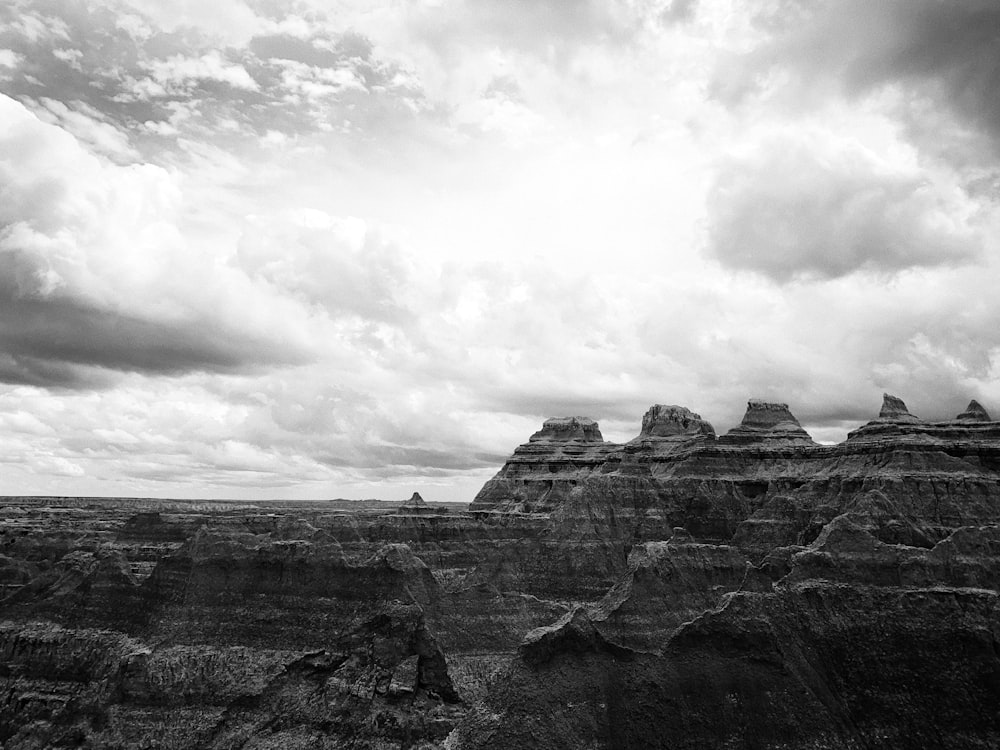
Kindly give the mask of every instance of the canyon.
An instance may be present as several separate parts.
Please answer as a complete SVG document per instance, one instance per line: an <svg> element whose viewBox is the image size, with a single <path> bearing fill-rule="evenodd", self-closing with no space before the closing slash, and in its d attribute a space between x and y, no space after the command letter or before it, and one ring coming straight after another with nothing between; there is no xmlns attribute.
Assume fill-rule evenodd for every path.
<svg viewBox="0 0 1000 750"><path fill-rule="evenodd" d="M643 416L638 436L622 444L604 441L598 423L584 416L548 419L466 506L428 503L418 493L405 502L226 502L107 498L0 498L0 745L4 748L515 748L990 748L1000 746L1000 425L975 400L952 420L929 423L909 413L903 401L886 393L880 413L835 445L816 444L785 404L751 399L741 424L722 434L685 406L653 405Z"/></svg>

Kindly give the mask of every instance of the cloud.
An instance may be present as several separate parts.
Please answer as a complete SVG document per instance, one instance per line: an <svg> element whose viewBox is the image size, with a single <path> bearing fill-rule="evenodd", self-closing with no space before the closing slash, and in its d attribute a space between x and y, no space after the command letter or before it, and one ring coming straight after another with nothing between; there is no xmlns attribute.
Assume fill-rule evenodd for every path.
<svg viewBox="0 0 1000 750"><path fill-rule="evenodd" d="M767 134L745 152L722 160L708 198L709 252L728 267L759 272L781 283L796 278L834 278L860 271L894 273L908 268L969 263L982 249L974 221L975 206L956 185L941 184L914 164L896 163L853 140L845 140L830 133L799 128Z"/></svg>
<svg viewBox="0 0 1000 750"><path fill-rule="evenodd" d="M549 57L568 57L587 45L628 46L648 28L689 20L695 11L697 0L659 0L609 3L596 0L515 0L501 4L485 0L469 0L468 2L418 3L410 12L407 22L419 34L440 48L470 43L478 38L490 44Z"/></svg>
<svg viewBox="0 0 1000 750"><path fill-rule="evenodd" d="M485 133L498 133L510 143L516 145L528 142L546 129L546 120L523 103L518 84L513 78L501 77L493 80L486 88L481 97L458 108L456 114L457 121L462 124L467 123Z"/></svg>
<svg viewBox="0 0 1000 750"><path fill-rule="evenodd" d="M92 373L72 366L171 373L202 369L227 371L268 364L303 361L308 356L300 338L269 316L280 309L290 313L295 309L262 293L242 274L218 272L210 258L187 244L177 224L182 200L173 175L150 165L122 167L103 162L83 149L77 140L58 127L42 123L16 102L0 96L0 300L0 345L5 355L0 375L5 381L73 385L92 381ZM257 313L244 311L240 295L257 296ZM192 272L203 277L201 292L192 295L188 282Z"/></svg>
<svg viewBox="0 0 1000 750"><path fill-rule="evenodd" d="M137 15L150 19L160 28L171 32L193 29L200 33L229 45L243 45L265 25L265 20L255 13L250 4L241 0L218 0L209 5L197 0L122 0L121 5L135 11Z"/></svg>
<svg viewBox="0 0 1000 750"><path fill-rule="evenodd" d="M236 264L250 276L263 280L290 296L299 297L312 304L320 304L333 316L353 316L372 321L400 322L413 313L405 307L405 288L409 281L410 270L407 261L398 250L356 218L335 217L315 209L299 209L276 214L249 216L238 246Z"/></svg>
<svg viewBox="0 0 1000 750"><path fill-rule="evenodd" d="M241 2L226 3L201 13L188 3L117 2L114 8L53 0L31 0L17 10L0 6L0 71L5 77L4 92L51 121L57 121L103 154L112 154L111 138L123 139L145 160L164 164L176 159L179 138L206 141L252 156L259 139L269 132L302 135L329 133L364 144L375 136L406 133L437 124L433 105L427 101L418 78L396 61L377 57L369 39L327 19L325 11L317 11L303 28L258 16ZM132 151L120 153L119 161L137 158ZM230 16L238 29L225 27ZM302 37L290 35L289 29L305 33ZM2 63L17 65L16 73Z"/></svg>
<svg viewBox="0 0 1000 750"><path fill-rule="evenodd" d="M995 93L1000 87L1000 7L991 0L891 0L875 3L858 0L827 0L815 3L779 3L769 12L758 11L757 22L765 37L749 51L721 60L712 86L717 96L732 104L752 94L789 102L789 106L822 106L832 92L851 98L889 94L889 99L929 148L943 149L941 142L966 137L956 129L972 128L992 141L992 158L1000 156L1000 101ZM935 107L945 107L953 122L943 122Z"/></svg>
<svg viewBox="0 0 1000 750"><path fill-rule="evenodd" d="M45 97L36 103L29 99L26 102L43 121L58 125L72 134L94 152L108 156L120 162L127 162L136 159L139 155L129 141L129 135L108 122L105 115L81 101L75 101L68 104Z"/></svg>
<svg viewBox="0 0 1000 750"><path fill-rule="evenodd" d="M23 60L23 56L9 49L0 49L0 68L14 69L18 67Z"/></svg>
<svg viewBox="0 0 1000 750"><path fill-rule="evenodd" d="M117 311L98 308L78 299L49 295L35 298L23 296L6 284L0 284L0 314L5 322L0 325L0 348L4 355L0 368L0 379L6 382L70 387L107 385L108 378L94 373L90 367L124 371L132 370L153 373L182 373L194 370L225 372L251 369L267 364L295 363L307 356L294 350L275 351L276 341L242 336L216 320L193 318L176 321L148 320ZM3 253L5 263L11 260L9 254Z"/></svg>
<svg viewBox="0 0 1000 750"><path fill-rule="evenodd" d="M235 88L250 91L258 91L260 87L243 66L223 59L220 52L214 50L197 57L177 55L164 59L157 59L147 64L154 80L161 85L166 93L178 89L183 90L196 83L211 81L223 83Z"/></svg>

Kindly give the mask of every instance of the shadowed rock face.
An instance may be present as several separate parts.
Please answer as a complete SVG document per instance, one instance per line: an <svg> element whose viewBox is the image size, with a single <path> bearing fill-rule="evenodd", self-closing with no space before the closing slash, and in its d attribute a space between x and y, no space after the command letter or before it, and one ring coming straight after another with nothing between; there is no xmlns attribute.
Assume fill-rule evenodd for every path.
<svg viewBox="0 0 1000 750"><path fill-rule="evenodd" d="M751 568L742 586L727 589L717 607L706 608L676 628L661 630L663 640L656 646L643 629L632 629L625 641L616 638L600 614L580 608L550 626L529 633L504 682L470 711L450 739L452 748L675 748L828 748L993 747L1000 738L1000 657L997 652L999 527L960 529L930 550L882 545L848 517L841 516L809 547L790 555L787 575L773 579ZM637 622L651 623L674 612L674 597L655 597L652 590L631 596L646 607ZM674 570L660 567L661 588L671 586ZM629 579L649 564L637 563Z"/></svg>

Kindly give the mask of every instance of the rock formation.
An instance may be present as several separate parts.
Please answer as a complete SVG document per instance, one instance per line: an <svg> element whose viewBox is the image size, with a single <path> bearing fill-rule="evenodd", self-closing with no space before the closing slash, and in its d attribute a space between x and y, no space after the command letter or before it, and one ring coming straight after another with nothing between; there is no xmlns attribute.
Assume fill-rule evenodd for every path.
<svg viewBox="0 0 1000 750"><path fill-rule="evenodd" d="M747 410L740 425L732 429L722 438L722 442L731 443L746 443L762 441L784 441L812 443L812 439L789 410L788 405L783 403L774 403L752 398L748 403Z"/></svg>
<svg viewBox="0 0 1000 750"><path fill-rule="evenodd" d="M273 748L296 747L399 748L819 748L998 747L1000 731L1000 427L976 401L953 421L927 422L912 416L900 400L886 395L881 414L837 445L814 444L784 404L750 401L743 423L718 438L710 425L685 407L654 405L643 418L639 436L622 445L605 442L595 421L579 417L547 421L486 484L468 510L424 503L418 492L406 503L193 503L123 499L1 498L0 567L0 745L9 750L46 747Z"/></svg>
<svg viewBox="0 0 1000 750"><path fill-rule="evenodd" d="M561 503L570 491L604 463L609 452L619 447L613 444L604 442L597 422L584 416L546 419L541 429L530 437L528 442L515 449L514 454L500 473L485 485L476 498L476 510L489 510L502 500L505 511L547 511Z"/></svg>
<svg viewBox="0 0 1000 750"><path fill-rule="evenodd" d="M564 418L550 418L545 421L541 430L535 433L529 438L529 442L555 442L559 443L573 441L602 443L603 439L597 422L587 417L566 417Z"/></svg>
<svg viewBox="0 0 1000 750"><path fill-rule="evenodd" d="M974 398L962 413L958 414L955 419L959 421L988 422L992 421L990 416L986 410Z"/></svg>
<svg viewBox="0 0 1000 750"><path fill-rule="evenodd" d="M409 499L401 504L397 512L400 514L431 514L436 512L422 497L419 492L414 492Z"/></svg>
<svg viewBox="0 0 1000 750"><path fill-rule="evenodd" d="M682 406L657 404L650 407L642 419L640 436L636 440L641 440L645 438L669 438L681 436L704 435L715 435L714 427L699 415Z"/></svg>
<svg viewBox="0 0 1000 750"><path fill-rule="evenodd" d="M915 415L910 414L904 402L897 397L885 393L883 396L883 403L878 418L881 420L912 422L920 421Z"/></svg>

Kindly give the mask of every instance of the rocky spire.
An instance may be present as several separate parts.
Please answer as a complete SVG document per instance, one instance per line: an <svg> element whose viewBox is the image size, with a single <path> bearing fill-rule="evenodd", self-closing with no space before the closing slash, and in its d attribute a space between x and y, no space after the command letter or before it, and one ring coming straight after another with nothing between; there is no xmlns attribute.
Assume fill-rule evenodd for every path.
<svg viewBox="0 0 1000 750"><path fill-rule="evenodd" d="M887 393L883 393L883 403L878 418L891 419L901 416L911 416L903 400Z"/></svg>
<svg viewBox="0 0 1000 750"><path fill-rule="evenodd" d="M885 420L899 422L918 422L923 421L909 412L903 400L887 393L884 393L882 406L877 420Z"/></svg>
<svg viewBox="0 0 1000 750"><path fill-rule="evenodd" d="M956 416L956 420L964 421L987 422L992 421L990 416L983 406L973 399L964 411Z"/></svg>
<svg viewBox="0 0 1000 750"><path fill-rule="evenodd" d="M899 434L901 430L906 430L905 425L913 425L920 426L928 424L909 412L903 400L888 393L884 393L882 406L877 418L848 433L848 440L882 438L886 435Z"/></svg>

